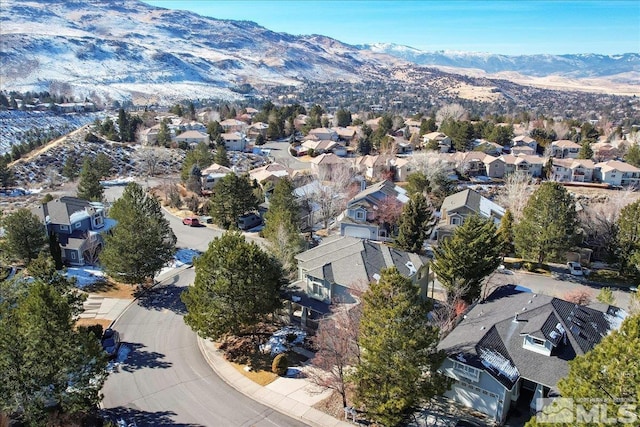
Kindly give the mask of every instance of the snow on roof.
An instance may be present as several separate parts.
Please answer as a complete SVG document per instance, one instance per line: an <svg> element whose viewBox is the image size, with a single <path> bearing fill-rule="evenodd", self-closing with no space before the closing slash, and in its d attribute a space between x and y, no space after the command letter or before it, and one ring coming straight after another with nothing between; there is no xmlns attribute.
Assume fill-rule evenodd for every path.
<svg viewBox="0 0 640 427"><path fill-rule="evenodd" d="M90 218L90 215L84 210L80 210L82 211L77 211L73 213L69 216L69 222L72 224L76 222L80 221L84 219Z"/></svg>

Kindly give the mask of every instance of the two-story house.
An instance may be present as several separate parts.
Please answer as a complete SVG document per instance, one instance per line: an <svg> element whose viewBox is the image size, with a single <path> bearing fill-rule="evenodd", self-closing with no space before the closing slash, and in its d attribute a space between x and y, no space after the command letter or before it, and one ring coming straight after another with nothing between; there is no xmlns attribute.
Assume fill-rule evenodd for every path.
<svg viewBox="0 0 640 427"><path fill-rule="evenodd" d="M512 150L516 147L527 147L533 151L529 154L535 154L538 148L538 144L536 140L527 135L521 135L513 138L511 141Z"/></svg>
<svg viewBox="0 0 640 427"><path fill-rule="evenodd" d="M556 158L562 158L560 159L568 158L577 159L581 146L578 144L570 140L559 140L551 142L552 150L552 156Z"/></svg>
<svg viewBox="0 0 640 427"><path fill-rule="evenodd" d="M443 133L435 131L437 132L431 132L423 135L423 145L427 145L431 141L436 141L438 144L439 152L445 153L451 150L452 145L452 141L450 137L449 137Z"/></svg>
<svg viewBox="0 0 640 427"><path fill-rule="evenodd" d="M476 191L471 189L466 189L445 198L441 207L440 219L434 233L434 238L440 240L453 234L455 227L462 225L467 217L474 215L478 215L484 218L491 219L498 226L505 212L504 208L484 197Z"/></svg>
<svg viewBox="0 0 640 427"><path fill-rule="evenodd" d="M523 172L535 177L541 177L544 164L544 160L542 157L535 155L520 155L516 156L508 154L500 156L505 165L505 175L515 172Z"/></svg>
<svg viewBox="0 0 640 427"><path fill-rule="evenodd" d="M220 135L224 142L225 148L229 151L244 151L247 145L247 141L245 135L240 132L227 132Z"/></svg>
<svg viewBox="0 0 640 427"><path fill-rule="evenodd" d="M557 395L557 382L568 374L570 360L589 351L612 330L617 328L626 313L619 308L598 303L588 307L579 305L553 297L526 292L512 284L497 289L485 300L473 306L451 332L437 346L448 355L439 371L455 381L446 396L468 407L488 415L501 424L505 421L510 408L520 403L536 410L536 399Z"/></svg>
<svg viewBox="0 0 640 427"><path fill-rule="evenodd" d="M298 280L290 285L294 290L291 294L291 313L299 313L302 324L313 325L310 321L316 321L328 312L332 303L352 304L357 302L357 296L368 289L368 284L379 279L381 270L385 268L396 267L401 274L410 279L420 290L420 297L426 298L427 287L429 274L428 259L423 256L398 250L380 243L347 236L335 236L326 239L321 245L296 255L298 270Z"/></svg>
<svg viewBox="0 0 640 427"><path fill-rule="evenodd" d="M199 143L203 143L208 144L209 140L209 136L207 133L196 130L188 130L177 135L173 140L177 143L183 143L193 147L199 144Z"/></svg>
<svg viewBox="0 0 640 427"><path fill-rule="evenodd" d="M346 209L338 218L340 225L340 235L383 241L393 240L391 227L395 224L388 224L379 220L381 210L388 209L400 209L409 199L404 189L394 184L390 181L384 180L366 188L348 201Z"/></svg>
<svg viewBox="0 0 640 427"><path fill-rule="evenodd" d="M640 169L628 163L615 160L611 160L595 164L594 177L603 183L607 183L613 186L636 187L640 186Z"/></svg>
<svg viewBox="0 0 640 427"><path fill-rule="evenodd" d="M592 182L595 168L595 163L589 159L554 159L552 166L552 179L561 182L583 182L588 183Z"/></svg>
<svg viewBox="0 0 640 427"><path fill-rule="evenodd" d="M97 202L90 202L78 198L65 196L45 203L33 210L45 225L49 233L55 233L62 250L62 259L65 264L79 266L95 263L103 245L103 240L101 234L107 232L115 225L115 221L105 217L104 206Z"/></svg>

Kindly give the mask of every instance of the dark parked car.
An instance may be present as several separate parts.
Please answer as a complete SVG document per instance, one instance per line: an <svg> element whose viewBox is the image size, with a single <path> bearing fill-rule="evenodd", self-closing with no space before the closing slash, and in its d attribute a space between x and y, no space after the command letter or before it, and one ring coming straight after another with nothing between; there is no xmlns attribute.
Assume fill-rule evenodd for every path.
<svg viewBox="0 0 640 427"><path fill-rule="evenodd" d="M120 344L120 337L118 331L109 328L104 331L101 343L104 350L110 358L116 357Z"/></svg>
<svg viewBox="0 0 640 427"><path fill-rule="evenodd" d="M262 218L253 213L243 215L238 218L238 226L241 230L245 231L258 226L262 224Z"/></svg>
<svg viewBox="0 0 640 427"><path fill-rule="evenodd" d="M194 217L185 217L187 218L183 218L182 222L184 225L188 225L192 227L198 227L200 224L198 218Z"/></svg>

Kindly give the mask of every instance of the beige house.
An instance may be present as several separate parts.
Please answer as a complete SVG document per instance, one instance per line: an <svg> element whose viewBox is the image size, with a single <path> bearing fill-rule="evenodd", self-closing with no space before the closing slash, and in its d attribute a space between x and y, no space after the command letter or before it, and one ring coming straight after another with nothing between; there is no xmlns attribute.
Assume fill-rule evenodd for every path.
<svg viewBox="0 0 640 427"><path fill-rule="evenodd" d="M595 164L594 177L600 181L614 186L635 187L640 186L640 169L630 164L621 161L612 160Z"/></svg>
<svg viewBox="0 0 640 427"><path fill-rule="evenodd" d="M208 145L209 139L209 135L200 131L196 130L188 130L177 135L173 140L177 143L186 143L192 146L196 145L202 142Z"/></svg>
<svg viewBox="0 0 640 427"><path fill-rule="evenodd" d="M537 150L538 144L536 140L527 135L522 135L515 137L511 141L512 151L514 147L528 147L532 149L534 155Z"/></svg>
<svg viewBox="0 0 640 427"><path fill-rule="evenodd" d="M499 157L505 162L505 175L518 171L524 172L534 177L541 177L544 163L544 159L538 156L528 155L515 156L511 155L503 155Z"/></svg>
<svg viewBox="0 0 640 427"><path fill-rule="evenodd" d="M311 160L311 172L323 179L331 180L336 174L340 174L344 168L348 169L350 165L348 161L332 153L322 154L316 157Z"/></svg>
<svg viewBox="0 0 640 427"><path fill-rule="evenodd" d="M312 135L316 137L320 140L326 140L337 141L338 139L338 133L331 129L327 128L316 128L309 131L309 135Z"/></svg>
<svg viewBox="0 0 640 427"><path fill-rule="evenodd" d="M449 152L452 146L452 142L451 138L444 134L440 132L431 132L423 135L423 145L427 144L433 140L438 142L440 152L444 153Z"/></svg>
<svg viewBox="0 0 640 427"><path fill-rule="evenodd" d="M560 140L551 142L552 150L552 156L556 158L570 158L577 159L581 146L573 141L567 140Z"/></svg>
<svg viewBox="0 0 640 427"><path fill-rule="evenodd" d="M584 182L588 183L593 181L593 175L595 168L595 163L589 159L554 159L552 166L552 179L561 182Z"/></svg>
<svg viewBox="0 0 640 427"><path fill-rule="evenodd" d="M245 136L239 132L229 132L227 133L222 133L221 136L224 141L226 149L230 151L244 151L246 147L247 143Z"/></svg>

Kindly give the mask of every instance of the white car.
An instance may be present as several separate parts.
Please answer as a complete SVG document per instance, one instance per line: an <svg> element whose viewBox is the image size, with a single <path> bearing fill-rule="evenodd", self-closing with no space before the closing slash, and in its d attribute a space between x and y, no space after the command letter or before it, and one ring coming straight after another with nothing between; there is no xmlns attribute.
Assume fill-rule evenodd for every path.
<svg viewBox="0 0 640 427"><path fill-rule="evenodd" d="M578 276L586 276L589 274L590 270L587 269L582 267L579 262L569 262L568 261L567 266L571 275Z"/></svg>

